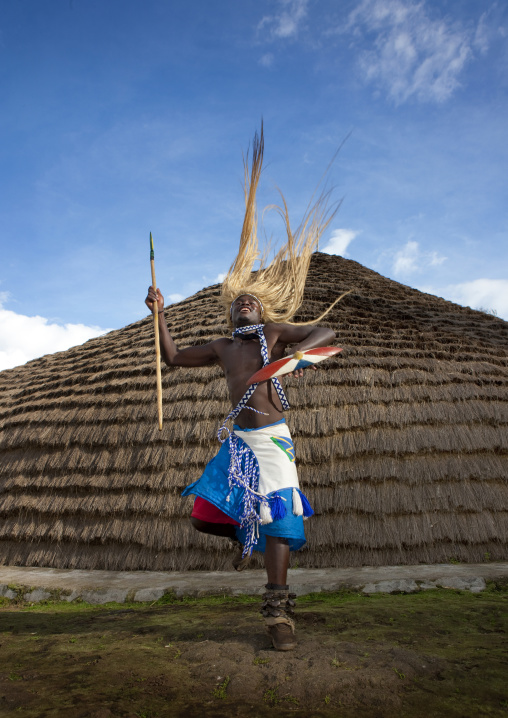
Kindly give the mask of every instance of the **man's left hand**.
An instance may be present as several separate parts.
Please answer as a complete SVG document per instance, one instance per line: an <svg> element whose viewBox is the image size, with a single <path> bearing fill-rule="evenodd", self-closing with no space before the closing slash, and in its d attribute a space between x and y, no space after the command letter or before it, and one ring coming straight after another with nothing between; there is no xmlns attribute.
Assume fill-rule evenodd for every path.
<svg viewBox="0 0 508 718"><path fill-rule="evenodd" d="M304 371L303 367L299 369L296 369L292 374L295 378L299 379L299 378L303 377ZM312 366L306 368L312 368L315 372L319 368L315 365L311 365Z"/></svg>

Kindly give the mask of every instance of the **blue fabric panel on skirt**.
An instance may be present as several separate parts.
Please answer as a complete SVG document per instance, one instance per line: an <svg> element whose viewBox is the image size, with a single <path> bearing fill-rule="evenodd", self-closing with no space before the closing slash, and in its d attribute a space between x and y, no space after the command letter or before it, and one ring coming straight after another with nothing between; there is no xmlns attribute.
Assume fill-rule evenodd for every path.
<svg viewBox="0 0 508 718"><path fill-rule="evenodd" d="M241 510L241 503L244 491L242 488L235 487L232 491L228 501L225 500L229 490L229 486L227 478L230 460L229 453L229 439L221 447L218 453L206 466L201 478L186 487L182 493L183 497L191 494L199 496L213 504L233 519L237 520Z"/></svg>
<svg viewBox="0 0 508 718"><path fill-rule="evenodd" d="M229 501L225 500L229 490L228 473L230 459L229 454L229 441L226 441L221 447L218 453L207 465L201 477L183 490L182 496L193 494L209 501L233 519L238 520L241 512L241 503L244 490L236 487L230 494ZM287 539L291 550L297 550L305 544L305 538L303 517L294 515L292 509L292 488L280 489L277 493L285 499L286 517L268 524L259 525L259 538L253 549L259 551L264 552L266 544L266 535L282 537ZM245 533L244 529L237 526L236 530L239 540L244 543Z"/></svg>
<svg viewBox="0 0 508 718"><path fill-rule="evenodd" d="M286 517L268 524L259 525L259 537L253 548L256 551L264 552L266 547L266 536L275 536L287 539L291 552L299 549L306 543L303 516L295 516L292 511L292 498L293 488L279 490L277 493L285 500L284 504L286 508ZM240 541L244 543L245 531L240 527L236 527L236 532Z"/></svg>

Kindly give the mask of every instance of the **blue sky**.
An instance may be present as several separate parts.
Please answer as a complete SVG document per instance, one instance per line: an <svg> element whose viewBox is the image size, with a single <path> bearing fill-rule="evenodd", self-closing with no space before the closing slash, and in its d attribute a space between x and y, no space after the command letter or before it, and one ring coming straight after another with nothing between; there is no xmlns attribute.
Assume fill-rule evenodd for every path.
<svg viewBox="0 0 508 718"><path fill-rule="evenodd" d="M150 280L148 236L154 234L157 280L168 301L181 299L216 281L235 257L243 215L242 156L263 116L265 128L265 168L259 195L260 207L277 200L277 186L284 191L295 227L336 148L347 138L329 175L342 206L321 243L322 251L341 254L405 284L472 307L493 310L508 320L508 9L505 3L449 0L255 0L171 0L8 0L0 5L0 237L0 370L23 363L28 359L75 345L105 330L122 327L146 315L143 300ZM269 216L268 233L284 232Z"/></svg>

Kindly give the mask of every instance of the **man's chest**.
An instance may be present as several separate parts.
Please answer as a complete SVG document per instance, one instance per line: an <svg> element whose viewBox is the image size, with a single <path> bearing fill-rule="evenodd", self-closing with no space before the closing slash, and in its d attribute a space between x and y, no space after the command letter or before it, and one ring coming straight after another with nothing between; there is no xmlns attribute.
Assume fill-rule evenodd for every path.
<svg viewBox="0 0 508 718"><path fill-rule="evenodd" d="M268 361L274 361L282 356L284 347L270 337L266 337L266 349L264 349L260 340L256 335L248 335L243 337L237 337L222 346L221 356L220 357L221 363L227 374L234 373L244 373L250 371L253 373L263 366L265 355Z"/></svg>
<svg viewBox="0 0 508 718"><path fill-rule="evenodd" d="M259 341L254 340L247 340L233 341L227 349L223 358L223 362L226 368L230 370L236 368L242 371L246 371L256 367L261 367L263 363L261 348Z"/></svg>

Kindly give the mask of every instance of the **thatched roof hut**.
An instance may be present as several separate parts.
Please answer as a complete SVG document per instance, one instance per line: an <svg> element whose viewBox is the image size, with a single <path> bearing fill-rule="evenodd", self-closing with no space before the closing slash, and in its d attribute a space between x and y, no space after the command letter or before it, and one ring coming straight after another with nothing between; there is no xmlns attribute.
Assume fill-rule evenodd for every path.
<svg viewBox="0 0 508 718"><path fill-rule="evenodd" d="M299 382L291 378L285 383L292 409L287 418L295 438L301 481L317 513L307 524L308 547L294 557L300 567L347 566L508 559L508 323L491 315L461 307L394 282L352 261L318 253L313 256L301 319L316 316L340 291L354 289L328 316L345 351ZM13 565L119 569L220 569L230 566L226 542L194 532L187 521L191 500L179 497L184 486L194 480L217 449L216 429L229 407L220 369L164 369L163 378L165 424L162 433L157 429L152 324L148 318L67 351L45 357L0 374L0 562ZM179 345L207 342L226 333L218 302L218 285L166 309L167 320Z"/></svg>

